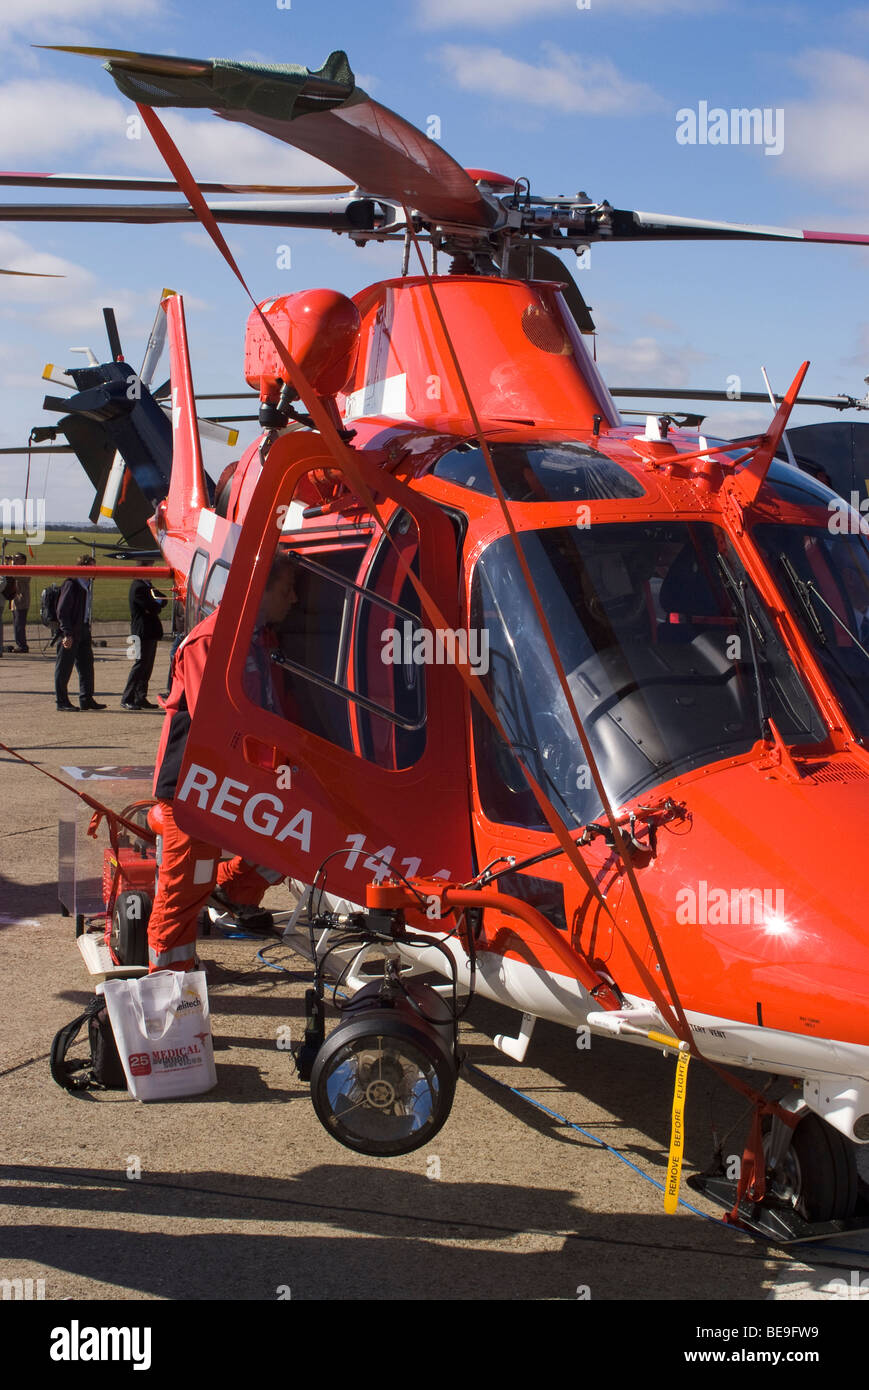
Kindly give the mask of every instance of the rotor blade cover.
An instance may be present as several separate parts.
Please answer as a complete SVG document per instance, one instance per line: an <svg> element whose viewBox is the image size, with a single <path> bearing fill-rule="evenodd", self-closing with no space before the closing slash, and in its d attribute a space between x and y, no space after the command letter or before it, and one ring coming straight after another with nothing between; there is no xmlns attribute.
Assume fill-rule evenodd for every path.
<svg viewBox="0 0 869 1390"><path fill-rule="evenodd" d="M129 54L115 56L105 65L123 94L137 103L154 107L177 106L211 109L221 117L242 122L290 144L340 170L368 192L410 206L435 219L477 226L493 226L502 216L499 208L482 194L471 177L441 146L357 87L345 53L336 50L317 72L298 65L258 65L219 60L204 62Z"/></svg>

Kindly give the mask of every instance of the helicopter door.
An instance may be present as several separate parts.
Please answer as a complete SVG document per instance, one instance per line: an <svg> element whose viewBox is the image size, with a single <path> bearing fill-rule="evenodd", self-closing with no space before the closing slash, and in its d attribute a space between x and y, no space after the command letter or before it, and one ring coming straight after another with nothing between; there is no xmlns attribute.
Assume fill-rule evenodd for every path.
<svg viewBox="0 0 869 1390"><path fill-rule="evenodd" d="M473 872L464 685L454 666L442 659L410 576L415 573L452 631L458 629L458 573L454 527L441 509L383 473L361 455L356 460L377 500L390 540L347 490L317 435L297 431L275 442L249 508L221 603L176 795L178 822L191 833L309 884L322 866L330 891L363 902L365 885L392 869L407 876L470 877Z"/></svg>

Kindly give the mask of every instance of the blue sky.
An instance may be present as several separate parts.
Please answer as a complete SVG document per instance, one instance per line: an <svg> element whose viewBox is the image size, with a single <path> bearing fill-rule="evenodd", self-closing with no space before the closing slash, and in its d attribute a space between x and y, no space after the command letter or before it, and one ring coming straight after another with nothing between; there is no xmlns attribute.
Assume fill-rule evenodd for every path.
<svg viewBox="0 0 869 1390"><path fill-rule="evenodd" d="M5 169L107 173L164 173L148 137L127 139L128 106L98 62L35 50L31 44L63 42L191 55L320 65L332 48L345 48L360 85L421 128L437 114L443 143L461 163L529 177L537 194L584 191L619 207L800 228L869 232L869 8L837 3L788 5L665 0L533 0L293 0L185 5L167 0L3 0L0 29L5 61L0 89L0 165ZM576 273L598 324L597 354L607 378L619 384L703 385L721 390L737 374L745 390L762 390L761 363L781 391L806 356L813 361L805 388L812 393L861 395L869 364L869 249L799 245L593 246L590 267ZM41 410L43 363L72 364L69 347L88 344L104 355L101 306L114 304L127 357L138 366L162 286L184 292L196 383L200 390L240 390L247 300L200 229L0 224L0 266L63 272L64 281L0 279L0 445L23 444L31 425L50 420ZM395 247L358 248L330 234L234 228L228 236L256 298L322 284L350 293L401 268ZM195 175L250 181L329 182L329 170L289 148L200 112L166 118ZM761 146L681 145L675 140L677 110L708 105L783 110L784 151L767 156ZM86 516L93 494L75 462L60 454L52 461L46 490L49 521ZM770 412L742 404L709 416L708 432L738 433L764 425ZM0 460L0 497L22 495L23 462ZM276 247L290 241L292 269L276 269ZM0 201L32 201L31 190L5 189ZM46 465L38 461L31 492L42 493ZM795 424L825 417L807 408L795 413ZM212 469L232 456L209 445Z"/></svg>

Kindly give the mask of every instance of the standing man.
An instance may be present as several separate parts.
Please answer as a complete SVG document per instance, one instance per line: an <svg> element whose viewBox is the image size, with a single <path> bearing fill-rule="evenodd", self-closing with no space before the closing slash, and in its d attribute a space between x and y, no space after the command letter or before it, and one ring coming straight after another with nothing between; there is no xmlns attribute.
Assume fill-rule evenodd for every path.
<svg viewBox="0 0 869 1390"><path fill-rule="evenodd" d="M11 576L0 576L0 658L4 654L3 650L4 646L3 637L3 611L4 605L7 600L11 602L17 590L17 580Z"/></svg>
<svg viewBox="0 0 869 1390"><path fill-rule="evenodd" d="M29 650L26 638L27 615L30 604L30 590L31 582L29 578L22 576L16 578L16 593L12 600L14 638L17 652L26 654ZM18 566L26 566L27 560L25 553L17 553L11 557L12 563Z"/></svg>
<svg viewBox="0 0 869 1390"><path fill-rule="evenodd" d="M194 970L198 914L218 888L222 904L257 905L268 887L285 876L281 873L260 868L237 856L221 865L219 849L184 832L175 822L173 803L187 739L219 610L215 611L192 629L179 648L155 767L154 788L162 837L162 854L155 897L148 924L149 970ZM271 644L265 641L266 629L274 639L275 631L296 599L294 563L286 556L279 555L273 564L260 607L244 680L245 691L261 706L273 709L277 702L271 680L283 676L279 668L272 668L267 654ZM267 690L259 673L265 652Z"/></svg>
<svg viewBox="0 0 869 1390"><path fill-rule="evenodd" d="M158 614L168 600L156 591L146 579L138 578L132 581L129 592L129 602L131 617L131 634L134 659L121 700L121 707L130 711L158 708L147 699L148 684L153 670L158 641L163 637L163 628Z"/></svg>
<svg viewBox="0 0 869 1390"><path fill-rule="evenodd" d="M93 581L70 577L63 583L57 605L59 637L55 670L55 687L57 710L63 712L82 710L101 710L107 707L94 700L94 673L91 631L92 589ZM67 688L74 664L78 672L79 680L80 706L76 707L69 700ZM81 555L77 560L78 567L92 566L96 563L92 555Z"/></svg>

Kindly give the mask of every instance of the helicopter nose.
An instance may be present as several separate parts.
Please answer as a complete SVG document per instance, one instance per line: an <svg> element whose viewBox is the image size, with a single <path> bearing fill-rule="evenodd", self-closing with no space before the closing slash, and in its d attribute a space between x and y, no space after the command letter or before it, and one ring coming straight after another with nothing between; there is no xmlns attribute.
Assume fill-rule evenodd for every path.
<svg viewBox="0 0 869 1390"><path fill-rule="evenodd" d="M692 821L689 834L660 834L654 874L663 890L661 941L684 1007L768 1027L869 1045L869 931L865 911L865 824L869 778L860 765L835 759L796 781L761 774L753 763L710 774L683 792ZM651 891L652 874L642 880Z"/></svg>

